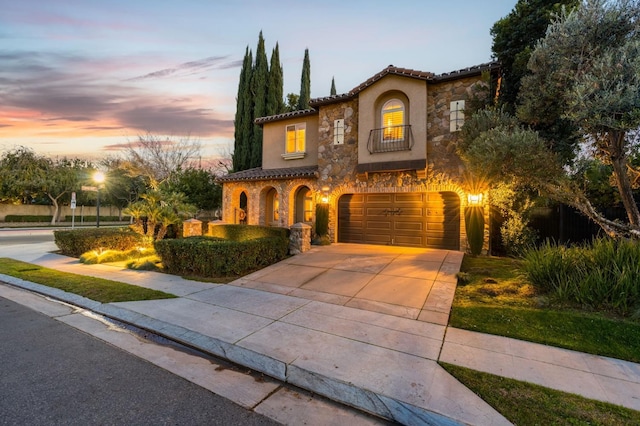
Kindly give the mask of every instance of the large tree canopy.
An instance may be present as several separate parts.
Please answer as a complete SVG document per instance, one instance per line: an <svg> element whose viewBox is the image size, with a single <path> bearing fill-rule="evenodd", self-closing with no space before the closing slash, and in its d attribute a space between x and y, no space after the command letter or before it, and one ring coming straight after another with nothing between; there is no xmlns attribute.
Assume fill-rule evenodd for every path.
<svg viewBox="0 0 640 426"><path fill-rule="evenodd" d="M88 177L86 172L90 165L83 161L76 159L53 159L39 155L27 147L19 147L5 152L0 159L0 200L28 203L38 196L46 196L54 207L54 213L52 219L52 224L56 223L60 211L59 206L62 197L73 191L78 190L80 186Z"/></svg>
<svg viewBox="0 0 640 426"><path fill-rule="evenodd" d="M494 57L501 63L501 81L498 102L509 114L515 114L522 79L530 73L527 66L531 55L538 41L545 36L547 28L556 14L561 12L563 7L570 10L579 4L581 0L518 0L512 11L505 17L496 22L491 29L493 40L492 50ZM529 123L546 140L554 151L560 154L561 162L570 163L574 158L574 149L579 137L576 126L565 119L560 119L560 111L554 107L544 111L548 118L543 122Z"/></svg>
<svg viewBox="0 0 640 426"><path fill-rule="evenodd" d="M585 136L584 141L590 144L598 157L613 168L613 175L630 223L636 232L640 232L640 213L633 197L632 187L628 172L631 167L628 157L632 144L628 133L640 126L640 2L636 0L607 1L603 0L586 0L577 8L570 12L564 11L549 27L545 36L536 47L529 61L530 74L523 79L520 97L522 104L518 111L519 117L529 122L545 122L549 117L544 112L552 109L558 111L560 116L576 124Z"/></svg>
<svg viewBox="0 0 640 426"><path fill-rule="evenodd" d="M520 119L533 123L550 122L559 118L567 120L581 130L583 145L590 148L581 150L586 155L592 153L611 168L613 178L628 216L628 223L609 220L597 210L589 197L587 175L573 172L565 166L560 157L536 131L523 128L508 114L501 110L487 110L477 113L465 124L459 149L470 168L486 175L495 182L509 182L524 187L532 188L557 201L570 205L589 217L611 236L640 238L640 217L633 195L629 171L635 171L628 158L635 144L631 136L640 124L640 5L637 0L606 1L602 0L584 0L576 10L565 11L556 18L534 50L529 61L530 74L524 78L520 94L521 106L518 111Z"/></svg>

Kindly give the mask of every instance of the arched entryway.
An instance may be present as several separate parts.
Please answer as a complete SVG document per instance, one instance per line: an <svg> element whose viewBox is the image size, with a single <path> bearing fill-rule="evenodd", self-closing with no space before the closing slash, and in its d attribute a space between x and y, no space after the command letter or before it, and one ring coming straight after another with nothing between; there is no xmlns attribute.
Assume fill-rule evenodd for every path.
<svg viewBox="0 0 640 426"><path fill-rule="evenodd" d="M310 224L313 220L313 195L311 189L306 186L302 186L298 188L295 194L294 211L294 223L304 222Z"/></svg>
<svg viewBox="0 0 640 426"><path fill-rule="evenodd" d="M280 205L279 195L276 189L272 187L267 192L265 198L265 225L277 226L279 225L280 215L279 211Z"/></svg>
<svg viewBox="0 0 640 426"><path fill-rule="evenodd" d="M248 222L247 218L248 214L248 197L245 191L242 191L239 196L239 206L235 212L235 223L243 224L247 224Z"/></svg>

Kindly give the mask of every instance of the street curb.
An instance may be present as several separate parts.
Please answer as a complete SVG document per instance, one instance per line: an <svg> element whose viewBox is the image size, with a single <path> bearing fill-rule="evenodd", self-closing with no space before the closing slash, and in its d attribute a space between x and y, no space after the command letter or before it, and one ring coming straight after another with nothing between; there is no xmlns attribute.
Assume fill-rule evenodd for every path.
<svg viewBox="0 0 640 426"><path fill-rule="evenodd" d="M0 274L1 282L62 301L153 333L181 344L218 357L328 398L335 401L381 417L407 425L432 425L457 426L462 424L446 416L373 391L369 390L272 358L235 344L227 342L169 323L134 312L122 307L94 301L85 297L3 274Z"/></svg>

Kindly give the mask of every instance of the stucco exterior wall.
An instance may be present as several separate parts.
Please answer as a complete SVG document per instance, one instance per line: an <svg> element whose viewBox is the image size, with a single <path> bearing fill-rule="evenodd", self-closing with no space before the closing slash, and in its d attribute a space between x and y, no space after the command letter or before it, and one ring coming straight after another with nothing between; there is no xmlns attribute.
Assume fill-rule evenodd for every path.
<svg viewBox="0 0 640 426"><path fill-rule="evenodd" d="M309 166L317 164L318 146L318 119L317 115L296 117L285 120L265 123L263 126L263 156L262 169L277 169L281 168ZM306 153L305 157L301 159L295 159L285 160L282 156L286 151L286 125L305 123L306 127L305 145Z"/></svg>
<svg viewBox="0 0 640 426"><path fill-rule="evenodd" d="M413 160L426 158L427 120L427 85L425 81L412 78L393 75L388 75L362 91L358 96L359 121L358 140L358 160L360 164ZM367 148L370 130L384 127L380 121L380 112L383 102L396 96L401 99L403 94L409 102L406 106L406 124L410 124L415 144L411 150L371 154Z"/></svg>

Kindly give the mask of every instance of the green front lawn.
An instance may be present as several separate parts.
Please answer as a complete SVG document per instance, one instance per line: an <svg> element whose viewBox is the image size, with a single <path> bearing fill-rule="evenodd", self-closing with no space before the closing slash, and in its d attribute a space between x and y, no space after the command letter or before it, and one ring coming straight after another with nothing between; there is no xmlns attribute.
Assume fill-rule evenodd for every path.
<svg viewBox="0 0 640 426"><path fill-rule="evenodd" d="M137 286L109 280L62 272L28 263L6 258L0 258L0 273L58 289L83 296L102 303L161 299L175 298L177 296L159 291Z"/></svg>
<svg viewBox="0 0 640 426"><path fill-rule="evenodd" d="M640 412L615 405L586 398L536 385L472 370L462 367L441 363L444 368L466 386L481 397L511 422L519 426L536 425L604 425L608 426L627 425L640 425Z"/></svg>
<svg viewBox="0 0 640 426"><path fill-rule="evenodd" d="M622 318L606 312L596 312L580 309L580 307L557 304L544 295L537 293L535 288L529 284L518 260L507 258L465 256L463 263L450 318L450 326L561 347L578 351L616 358L640 363L640 321Z"/></svg>

